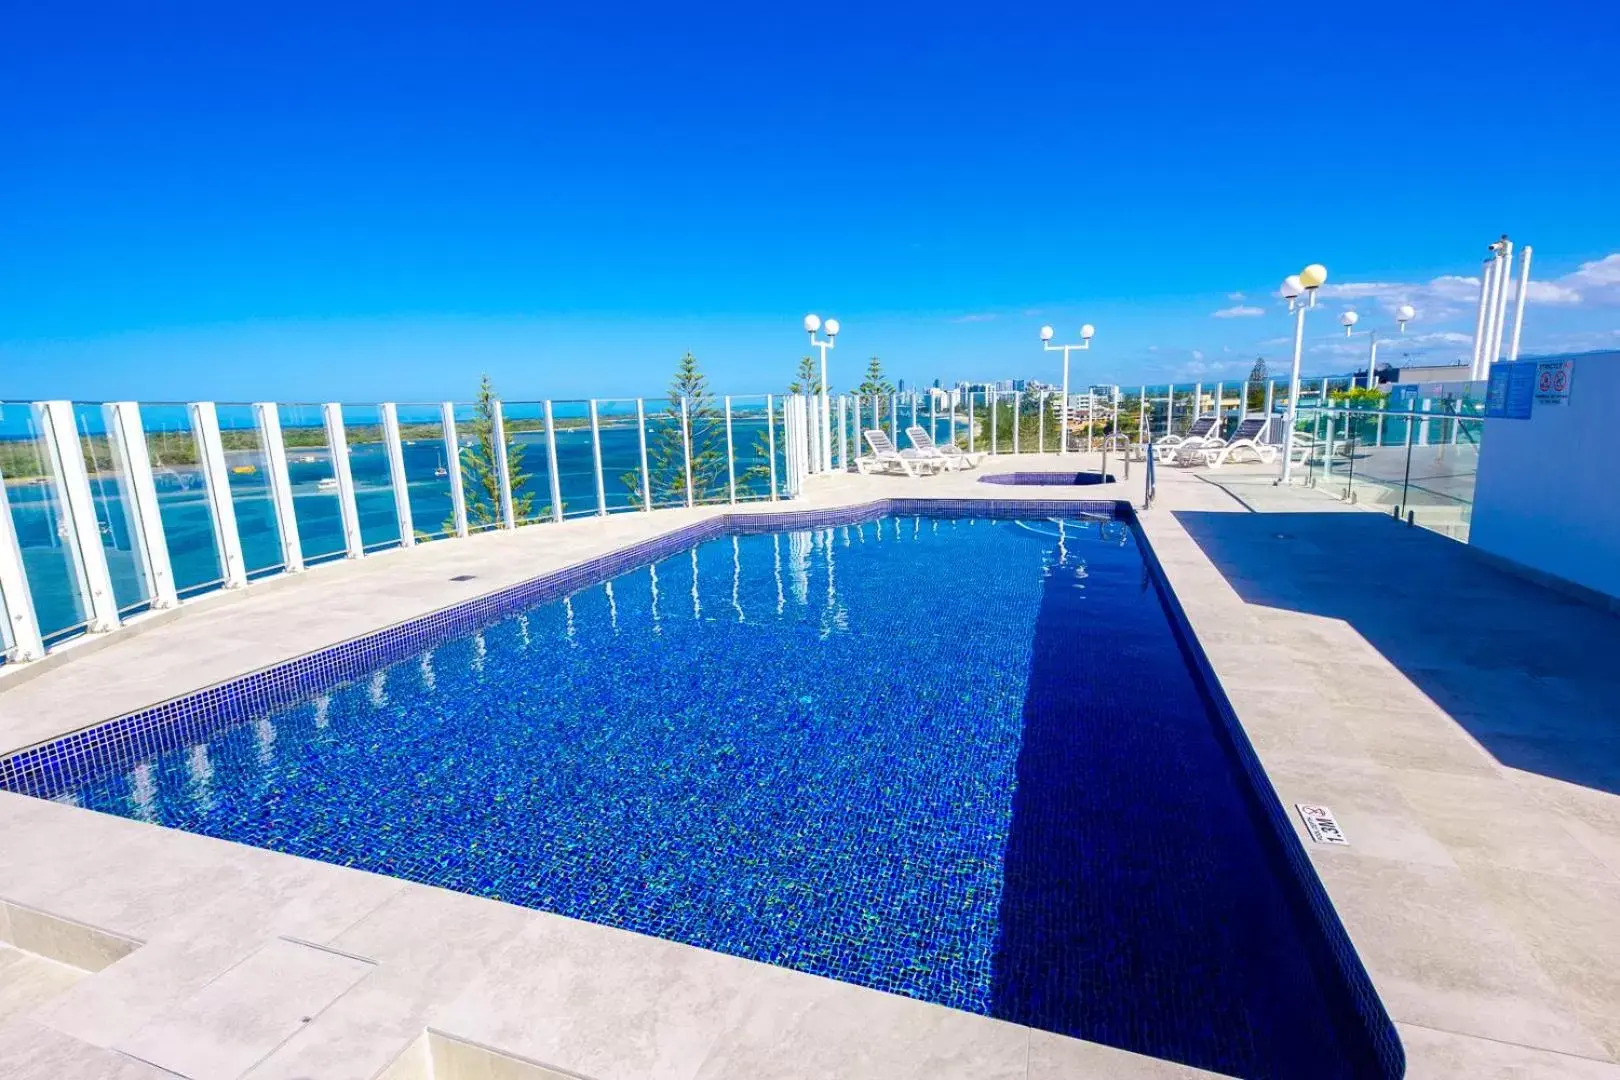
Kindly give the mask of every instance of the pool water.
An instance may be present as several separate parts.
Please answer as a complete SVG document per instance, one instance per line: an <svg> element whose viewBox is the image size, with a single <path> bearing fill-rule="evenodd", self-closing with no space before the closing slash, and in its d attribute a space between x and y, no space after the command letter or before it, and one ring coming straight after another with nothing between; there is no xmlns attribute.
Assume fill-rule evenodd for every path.
<svg viewBox="0 0 1620 1080"><path fill-rule="evenodd" d="M64 797L102 811L503 900L865 985L1242 1076L1373 1076L1372 1054L1326 945L1189 670L1131 528L1121 521L1002 521L889 517L860 525L718 539L541 606L249 723L78 787Z"/></svg>

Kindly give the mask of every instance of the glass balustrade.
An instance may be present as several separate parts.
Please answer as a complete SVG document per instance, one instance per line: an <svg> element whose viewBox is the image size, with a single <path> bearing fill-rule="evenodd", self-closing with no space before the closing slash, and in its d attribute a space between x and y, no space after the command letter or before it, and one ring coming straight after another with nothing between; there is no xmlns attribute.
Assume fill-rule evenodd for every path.
<svg viewBox="0 0 1620 1080"><path fill-rule="evenodd" d="M143 402L138 405L158 501L158 506L177 592L181 599L220 587L224 581L224 569L219 547L219 534L202 462L202 455L189 406L183 403Z"/></svg>
<svg viewBox="0 0 1620 1080"><path fill-rule="evenodd" d="M243 553L245 572L250 579L278 571L285 567L279 522L276 515L269 460L254 407L244 403L219 403L217 412L226 463L229 489Z"/></svg>
<svg viewBox="0 0 1620 1080"><path fill-rule="evenodd" d="M339 490L326 430L323 407L318 404L281 404L278 408L294 514L305 564L313 564L343 557L347 552Z"/></svg>
<svg viewBox="0 0 1620 1080"><path fill-rule="evenodd" d="M100 540L119 613L122 617L146 609L153 599L152 586L144 557L131 483L110 433L113 426L110 408L94 403L73 403L73 416L84 460Z"/></svg>
<svg viewBox="0 0 1620 1080"><path fill-rule="evenodd" d="M397 406L401 443L401 455L415 539L419 541L439 539L455 533L454 510L450 478L451 454L446 445L441 405L436 404L401 404Z"/></svg>
<svg viewBox="0 0 1620 1080"><path fill-rule="evenodd" d="M84 631L91 617L85 601L83 565L74 543L60 477L39 408L26 403L0 402L0 473L40 632L47 645Z"/></svg>
<svg viewBox="0 0 1620 1080"><path fill-rule="evenodd" d="M341 417L344 425L350 472L363 550L368 552L396 546L400 543L400 523L395 499L393 475L384 435L384 425L380 405L346 404L341 407Z"/></svg>

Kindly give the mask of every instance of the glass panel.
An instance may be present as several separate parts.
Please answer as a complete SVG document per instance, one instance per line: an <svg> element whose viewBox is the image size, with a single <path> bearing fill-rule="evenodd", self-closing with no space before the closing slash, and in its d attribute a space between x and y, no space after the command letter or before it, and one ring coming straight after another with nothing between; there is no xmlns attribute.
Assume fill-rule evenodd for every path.
<svg viewBox="0 0 1620 1080"><path fill-rule="evenodd" d="M294 509L303 556L307 564L344 556L346 551L338 489L327 440L322 407L316 404L285 404L278 407Z"/></svg>
<svg viewBox="0 0 1620 1080"><path fill-rule="evenodd" d="M641 509L639 447L635 399L597 401L606 503L610 512ZM595 507L594 481L589 495L590 505Z"/></svg>
<svg viewBox="0 0 1620 1080"><path fill-rule="evenodd" d="M547 444L545 435L544 406L542 402L502 402L502 409L513 498L514 518L518 524L552 520L552 513ZM476 443L464 452L463 480L467 495L470 527L489 527L498 520L499 494L493 467L487 464L493 450L488 422L474 419L465 434L477 433ZM565 513L584 506L584 494L570 490L565 481L562 489ZM594 509L594 487L589 494L590 506ZM584 450L589 458L588 434ZM562 437L559 432L559 458L561 454Z"/></svg>
<svg viewBox="0 0 1620 1080"><path fill-rule="evenodd" d="M262 576L284 568L280 531L271 490L268 460L252 405L223 403L216 406L228 473L228 480L246 571L249 577Z"/></svg>
<svg viewBox="0 0 1620 1080"><path fill-rule="evenodd" d="M0 403L0 474L3 480L41 635L48 645L82 631L89 621L83 603L83 572L73 548L49 448L39 421L27 403Z"/></svg>
<svg viewBox="0 0 1620 1080"><path fill-rule="evenodd" d="M178 403L141 403L139 407L156 489L160 516L167 542L176 588L182 598L222 584L224 573L217 546L216 526L200 461L200 454L187 405Z"/></svg>
<svg viewBox="0 0 1620 1080"><path fill-rule="evenodd" d="M588 401L553 401L553 417L556 430L555 439L564 517L590 516L597 512L594 463L589 426ZM609 481L604 474L604 489ZM623 490L622 480L617 486Z"/></svg>
<svg viewBox="0 0 1620 1080"><path fill-rule="evenodd" d="M112 583L115 600L121 615L145 609L151 601L150 587L130 506L132 497L128 481L114 452L108 432L108 420L100 404L74 403L74 419L84 458L101 542Z"/></svg>
<svg viewBox="0 0 1620 1080"><path fill-rule="evenodd" d="M381 410L377 405L344 405L341 409L363 549L369 551L396 546L401 538L386 445L384 440Z"/></svg>
<svg viewBox="0 0 1620 1080"><path fill-rule="evenodd" d="M428 404L402 404L397 407L400 426L403 463L415 535L418 541L437 539L454 533L453 504L450 486L448 454L445 446L441 406Z"/></svg>
<svg viewBox="0 0 1620 1080"><path fill-rule="evenodd" d="M768 499L770 494L770 448L767 430L766 401L765 396L742 396L733 398L731 404L737 492L738 501ZM832 418L832 449L835 469L837 465L837 399L828 398Z"/></svg>

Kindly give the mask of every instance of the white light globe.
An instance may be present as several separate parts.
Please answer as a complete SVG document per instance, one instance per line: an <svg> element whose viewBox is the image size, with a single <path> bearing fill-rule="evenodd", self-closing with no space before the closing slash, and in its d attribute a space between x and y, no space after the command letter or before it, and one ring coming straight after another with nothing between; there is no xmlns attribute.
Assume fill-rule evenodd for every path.
<svg viewBox="0 0 1620 1080"><path fill-rule="evenodd" d="M817 314L809 314L804 317L803 324L805 330L810 333L815 333L821 326L821 320Z"/></svg>
<svg viewBox="0 0 1620 1080"><path fill-rule="evenodd" d="M825 332L830 337L836 337L840 330L840 325L838 320L834 318L829 318L825 323Z"/></svg>
<svg viewBox="0 0 1620 1080"><path fill-rule="evenodd" d="M1396 312L1396 316L1397 320L1404 323L1414 318L1416 313L1414 307L1409 304L1404 304L1399 306Z"/></svg>
<svg viewBox="0 0 1620 1080"><path fill-rule="evenodd" d="M1054 335L1054 331L1051 326L1045 325L1040 328L1040 339L1044 342L1050 341Z"/></svg>
<svg viewBox="0 0 1620 1080"><path fill-rule="evenodd" d="M1327 280L1327 269L1321 264L1310 264L1299 273L1298 278L1305 288L1312 289L1320 287Z"/></svg>
<svg viewBox="0 0 1620 1080"><path fill-rule="evenodd" d="M1297 275L1291 275L1285 278L1281 286L1281 292L1284 297L1291 299L1299 296L1303 289L1301 278Z"/></svg>
<svg viewBox="0 0 1620 1080"><path fill-rule="evenodd" d="M1080 330L1080 335L1083 340L1089 340L1095 335L1095 327L1091 324L1084 324Z"/></svg>
<svg viewBox="0 0 1620 1080"><path fill-rule="evenodd" d="M1353 327L1359 320L1359 314L1354 311L1346 311L1340 317L1341 324L1347 328Z"/></svg>

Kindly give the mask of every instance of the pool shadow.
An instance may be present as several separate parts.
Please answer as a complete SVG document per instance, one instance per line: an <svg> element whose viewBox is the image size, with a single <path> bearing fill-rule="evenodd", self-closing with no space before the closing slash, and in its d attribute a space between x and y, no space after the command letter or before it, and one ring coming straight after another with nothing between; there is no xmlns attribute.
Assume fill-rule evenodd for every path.
<svg viewBox="0 0 1620 1080"><path fill-rule="evenodd" d="M1175 517L1245 602L1344 621L1504 765L1609 793L1620 793L1620 680L1620 617L1498 569L1459 542L1373 513L1233 513L1177 511Z"/></svg>
<svg viewBox="0 0 1620 1080"><path fill-rule="evenodd" d="M993 968L992 1015L1007 1020L1231 1075L1338 1077L1381 1075L1330 947L1286 861L1276 823L1266 818L1227 732L1193 674L1157 593L1135 552L1110 573L1093 559L1082 591L1072 577L1057 571L1046 582L1034 635Z"/></svg>

